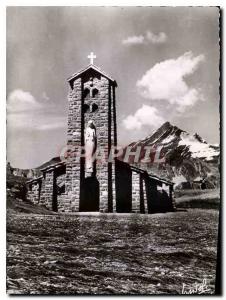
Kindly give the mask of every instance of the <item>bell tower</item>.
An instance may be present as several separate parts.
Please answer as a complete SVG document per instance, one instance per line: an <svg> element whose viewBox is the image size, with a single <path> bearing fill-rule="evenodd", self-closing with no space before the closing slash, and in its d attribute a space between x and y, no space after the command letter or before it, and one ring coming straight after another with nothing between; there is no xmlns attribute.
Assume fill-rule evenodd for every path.
<svg viewBox="0 0 226 300"><path fill-rule="evenodd" d="M66 166L65 196L61 201L65 211L71 212L82 211L92 211L111 212L115 211L115 163L108 160L109 155L112 146L117 147L116 115L115 92L118 83L93 64L93 59L97 57L92 53L88 56L90 63L86 68L71 76L68 80L69 85L68 106L68 118L67 141L68 152ZM92 153L92 159L89 158Z"/></svg>

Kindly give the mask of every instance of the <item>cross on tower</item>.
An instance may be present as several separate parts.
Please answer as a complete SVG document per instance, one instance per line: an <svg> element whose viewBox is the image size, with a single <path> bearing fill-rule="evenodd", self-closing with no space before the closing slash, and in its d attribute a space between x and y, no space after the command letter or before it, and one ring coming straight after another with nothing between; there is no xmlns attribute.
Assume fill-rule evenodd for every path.
<svg viewBox="0 0 226 300"><path fill-rule="evenodd" d="M90 55L86 56L90 59L90 64L93 64L93 61L96 57L97 56L93 54L95 53L91 52Z"/></svg>

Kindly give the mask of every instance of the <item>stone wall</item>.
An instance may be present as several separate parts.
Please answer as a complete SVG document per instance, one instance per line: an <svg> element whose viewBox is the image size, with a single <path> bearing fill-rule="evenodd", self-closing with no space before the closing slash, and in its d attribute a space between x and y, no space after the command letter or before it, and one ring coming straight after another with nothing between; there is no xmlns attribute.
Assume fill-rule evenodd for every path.
<svg viewBox="0 0 226 300"><path fill-rule="evenodd" d="M143 196L143 213L148 213L148 205L147 201L148 201L147 197L147 193L145 184L145 180L146 179L142 178L142 182Z"/></svg>
<svg viewBox="0 0 226 300"><path fill-rule="evenodd" d="M82 93L82 85L81 78L77 78L73 83L73 89L69 91L68 100L68 124L67 135L68 157L66 167L65 193L65 194L60 197L60 202L58 207L59 211L68 212L73 212L79 211L80 189L80 159L75 155L80 151L81 139L81 111L82 107L81 103Z"/></svg>
<svg viewBox="0 0 226 300"><path fill-rule="evenodd" d="M176 203L175 198L173 185L172 185L170 186L169 187L169 196L171 200L172 204L172 210L175 211L176 211Z"/></svg>
<svg viewBox="0 0 226 300"><path fill-rule="evenodd" d="M39 204L40 200L40 192L42 180L42 178L35 180L27 184L27 197L26 197L28 201L32 202L34 204Z"/></svg>
<svg viewBox="0 0 226 300"><path fill-rule="evenodd" d="M67 144L69 149L69 158L66 165L66 188L65 195L60 197L60 204L59 209L62 211L79 211L81 198L81 185L84 190L85 178L85 162L84 158L79 159L76 155L77 146L84 146L84 139L85 129L89 120L93 121L96 127L97 143L97 147L96 151L97 159L95 167L95 175L99 185L99 210L102 212L114 211L116 207L115 200L115 180L114 178L115 170L114 162L110 164L107 160L111 145L116 144L115 137L116 139L115 130L116 122L114 118L115 114L114 94L112 82L104 76L92 70L91 70L70 83L72 88L69 94L68 100L69 104L68 119L68 129L67 136L68 140ZM93 110L93 105L95 105L96 110Z"/></svg>
<svg viewBox="0 0 226 300"><path fill-rule="evenodd" d="M120 177L117 176L117 192L113 190L113 191L117 197L118 187L120 187L121 192L121 196L116 200L121 202L119 203L113 202L113 206L112 210L108 207L106 211L114 211L120 212L147 213L151 213L172 211L176 210L173 188L173 185L164 183L150 177L144 172L135 171L129 165L120 163L116 169ZM64 193L59 195L58 187L63 185L66 177L65 170L61 166L57 166L59 167L46 169L43 177L36 179L28 183L27 199L35 204L41 205L51 210L62 212L71 212L75 211L73 207L71 199L72 199L73 195ZM104 185L106 193L108 191L108 187ZM70 206L64 206L67 200ZM115 174L115 166L111 171ZM122 192L126 189L126 193ZM110 203L106 201L106 205Z"/></svg>
<svg viewBox="0 0 226 300"><path fill-rule="evenodd" d="M109 125L108 121L109 113L109 80L101 75L99 78L95 77L95 74L91 74L93 75L93 87L97 89L98 93L93 97L89 97L83 101L87 104L96 103L98 107L97 111L89 113L89 112L84 114L84 127L85 129L89 120L93 120L96 128L97 142L97 147L96 152L100 159L96 164L96 177L99 182L99 210L102 212L108 212L108 197L109 193L108 178L108 164L107 160L108 154L108 143Z"/></svg>
<svg viewBox="0 0 226 300"><path fill-rule="evenodd" d="M149 213L164 212L171 211L176 208L173 205L173 185L170 184L148 175L148 173L144 171L137 168L131 167L127 164L117 161L117 168L116 185L117 189L116 194L117 206L117 212ZM131 199L131 206L130 206L127 199ZM125 206L125 201L127 203Z"/></svg>
<svg viewBox="0 0 226 300"><path fill-rule="evenodd" d="M111 146L115 148L117 147L117 133L116 112L116 103L115 92L116 86L114 85L110 85L110 92L109 90L110 98L109 104L110 110L109 110L110 130L109 134L110 138L109 147L109 152ZM111 164L110 163L109 170L109 179L109 183L111 190L112 195L111 193L109 200L109 207L110 207L109 211L114 212L116 212L116 178L115 167L116 169L115 162L115 158Z"/></svg>
<svg viewBox="0 0 226 300"><path fill-rule="evenodd" d="M43 172L43 176L28 182L27 185L27 200L31 201L32 203L44 206L51 210L58 211L58 204L64 210L64 202L62 202L66 198L64 197L61 198L61 204L59 201L60 188L65 184L65 165L60 165L51 167Z"/></svg>
<svg viewBox="0 0 226 300"><path fill-rule="evenodd" d="M40 201L41 205L42 205L51 210L52 210L53 200L53 194L54 176L54 172L51 168L50 170L46 171L44 175L44 178L41 191Z"/></svg>
<svg viewBox="0 0 226 300"><path fill-rule="evenodd" d="M138 173L133 171L132 174L132 212L138 213L139 211L140 213L140 203L141 199L140 188L140 174Z"/></svg>

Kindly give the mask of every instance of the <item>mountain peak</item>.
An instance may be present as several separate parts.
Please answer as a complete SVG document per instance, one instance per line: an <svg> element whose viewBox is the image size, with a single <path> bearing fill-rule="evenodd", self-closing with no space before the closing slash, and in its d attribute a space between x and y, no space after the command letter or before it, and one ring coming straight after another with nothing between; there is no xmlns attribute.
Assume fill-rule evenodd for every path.
<svg viewBox="0 0 226 300"><path fill-rule="evenodd" d="M194 135L190 134L186 131L179 128L173 125L169 122L165 122L161 127L156 130L153 134L137 142L132 143L133 147L138 145L143 146L160 146L164 148L168 154L174 150L178 151L183 149L184 154L182 155L187 156L187 154L192 158L202 158L207 161L211 161L214 157L219 156L219 147L212 147L200 136L196 132Z"/></svg>
<svg viewBox="0 0 226 300"><path fill-rule="evenodd" d="M174 133L176 132L180 134L182 132L188 133L187 132L172 124L168 121L164 123L154 132L167 132L165 131Z"/></svg>
<svg viewBox="0 0 226 300"><path fill-rule="evenodd" d="M159 130L166 130L170 128L175 127L168 121L164 123L159 127L158 131Z"/></svg>
<svg viewBox="0 0 226 300"><path fill-rule="evenodd" d="M168 136L181 136L179 135L183 132L185 132L179 128L178 127L173 125L169 122L166 122L159 128L149 137L151 141L159 141Z"/></svg>
<svg viewBox="0 0 226 300"><path fill-rule="evenodd" d="M216 179L218 175L219 151L220 151L219 146L215 145L215 146L209 144L200 136L196 133L192 134L173 125L169 122L165 122L162 126L157 129L154 133L141 140L130 144L134 151L138 146L144 149L148 146L156 150L147 164L137 163L138 167L145 168L149 173L153 173L167 178L171 180L179 176L183 176L185 180L192 181L197 177L204 178L208 178L213 186L215 186ZM155 161L157 150L158 149L161 153L159 157L164 158L161 165Z"/></svg>
<svg viewBox="0 0 226 300"><path fill-rule="evenodd" d="M195 139L202 143L208 144L207 143L199 134L196 133L193 135Z"/></svg>

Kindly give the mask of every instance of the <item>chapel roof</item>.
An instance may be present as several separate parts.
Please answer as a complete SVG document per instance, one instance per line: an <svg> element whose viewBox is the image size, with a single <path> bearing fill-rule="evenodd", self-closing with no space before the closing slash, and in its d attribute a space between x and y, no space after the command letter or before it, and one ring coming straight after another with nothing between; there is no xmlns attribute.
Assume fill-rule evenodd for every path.
<svg viewBox="0 0 226 300"><path fill-rule="evenodd" d="M115 80L110 76L106 73L100 69L100 68L93 64L89 64L87 67L75 73L66 80L70 83L73 79L74 80L79 77L82 76L83 73L85 73L90 70L94 70L95 71L112 82L116 87L117 85L117 84Z"/></svg>

